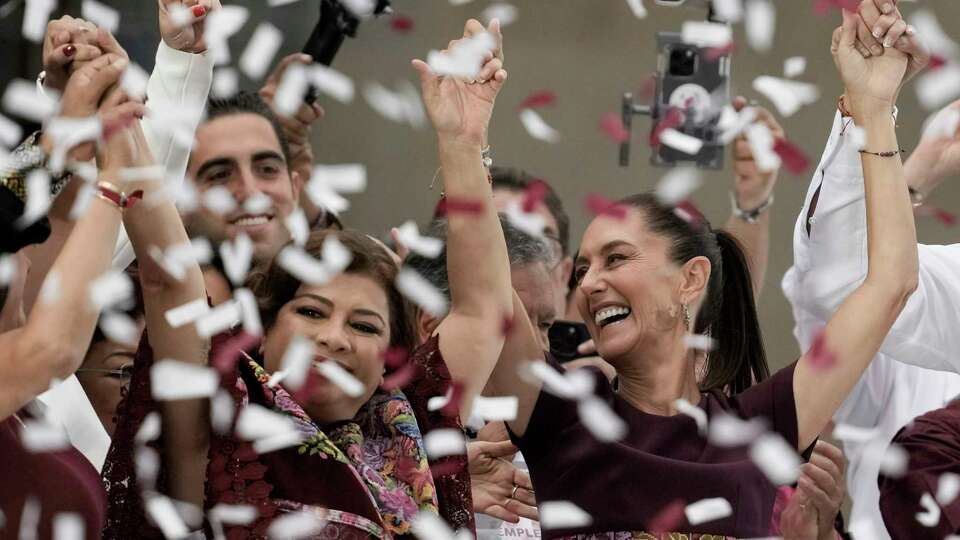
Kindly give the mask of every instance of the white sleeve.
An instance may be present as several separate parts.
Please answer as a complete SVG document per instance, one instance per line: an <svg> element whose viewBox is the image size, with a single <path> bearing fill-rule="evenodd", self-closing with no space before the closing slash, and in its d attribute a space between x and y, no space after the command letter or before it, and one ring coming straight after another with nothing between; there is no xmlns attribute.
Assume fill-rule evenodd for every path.
<svg viewBox="0 0 960 540"><path fill-rule="evenodd" d="M185 174L196 128L202 116L212 81L213 59L205 54L192 54L172 49L161 40L157 51L155 65L147 86L147 114L141 123L145 137L157 164L164 168L166 182L182 183ZM134 252L125 232L121 229L113 259L114 268L124 268L134 260Z"/></svg>

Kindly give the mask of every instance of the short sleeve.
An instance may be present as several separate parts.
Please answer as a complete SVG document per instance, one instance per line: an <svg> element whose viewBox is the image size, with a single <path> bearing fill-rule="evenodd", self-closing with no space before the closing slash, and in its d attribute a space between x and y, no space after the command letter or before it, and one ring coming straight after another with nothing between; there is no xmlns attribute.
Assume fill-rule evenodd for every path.
<svg viewBox="0 0 960 540"><path fill-rule="evenodd" d="M770 424L772 430L782 436L793 448L797 448L799 441L796 406L793 387L793 379L796 361L779 370L767 379L749 388L730 400L733 408L744 418L765 417Z"/></svg>
<svg viewBox="0 0 960 540"><path fill-rule="evenodd" d="M538 397L525 432L519 437L507 426L511 440L521 451L525 459L532 467L559 444L570 445L575 428L580 423L577 403L554 395L542 389ZM591 367L579 368L588 370L595 381L595 394L612 407L614 396L613 387L601 370ZM547 363L562 373L567 371L552 356L546 354Z"/></svg>

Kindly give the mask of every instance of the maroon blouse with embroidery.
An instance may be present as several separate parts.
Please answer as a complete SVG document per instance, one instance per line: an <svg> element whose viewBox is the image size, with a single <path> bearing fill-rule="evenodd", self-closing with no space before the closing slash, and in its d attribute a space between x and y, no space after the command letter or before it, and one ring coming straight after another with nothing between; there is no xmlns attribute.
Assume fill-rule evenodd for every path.
<svg viewBox="0 0 960 540"><path fill-rule="evenodd" d="M75 513L82 517L84 528L84 538L94 540L100 537L106 511L105 495L96 470L82 454L72 447L63 451L31 453L22 446L20 436L20 423L13 415L0 422L0 510L6 518L0 528L0 538L18 538L24 504L33 497L39 505L38 525L36 532L38 540L53 539L53 524L56 516L61 513Z"/></svg>

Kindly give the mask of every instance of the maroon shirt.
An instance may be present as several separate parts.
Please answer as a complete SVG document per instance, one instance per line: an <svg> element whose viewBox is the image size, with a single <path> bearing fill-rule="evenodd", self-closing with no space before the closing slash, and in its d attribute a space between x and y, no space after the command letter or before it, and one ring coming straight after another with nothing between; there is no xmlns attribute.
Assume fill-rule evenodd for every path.
<svg viewBox="0 0 960 540"><path fill-rule="evenodd" d="M768 536L776 489L748 457L748 447L722 448L711 445L699 433L695 421L687 415L661 416L644 413L622 399L599 370L591 369L596 381L597 394L629 425L629 434L620 442L609 444L597 442L580 420L576 404L541 391L527 429L522 437L511 436L522 452L530 469L538 502L564 500L572 502L590 514L594 522L587 528L560 530L543 529L544 538L585 533L649 531L649 525L665 507L679 500L690 503L706 498L722 497L731 503L734 512L729 517L694 526L681 519L672 531L744 537ZM794 363L732 399L718 392L704 393L698 406L710 417L722 412L745 418L765 416L769 426L795 449L798 441L796 411L793 393Z"/></svg>
<svg viewBox="0 0 960 540"><path fill-rule="evenodd" d="M68 512L78 514L83 518L85 529L85 538L92 540L100 538L105 517L106 501L104 490L97 472L81 453L72 447L66 450L51 452L33 453L26 450L21 443L21 424L13 415L0 422L0 509L5 517L5 522L0 529L0 539L18 539L22 512L27 499L33 497L39 502L40 516L37 536L38 540L53 539L53 523L56 514Z"/></svg>
<svg viewBox="0 0 960 540"><path fill-rule="evenodd" d="M936 497L940 475L947 472L960 474L960 400L954 400L943 408L934 410L916 418L896 435L893 442L906 450L909 456L907 471L903 477L895 479L881 475L878 480L880 489L880 507L882 516L889 533L894 540L907 539L934 538L939 539L960 532L960 499L955 500L941 510L939 522L932 527L926 527L917 521L916 515L927 510L919 503L925 492Z"/></svg>

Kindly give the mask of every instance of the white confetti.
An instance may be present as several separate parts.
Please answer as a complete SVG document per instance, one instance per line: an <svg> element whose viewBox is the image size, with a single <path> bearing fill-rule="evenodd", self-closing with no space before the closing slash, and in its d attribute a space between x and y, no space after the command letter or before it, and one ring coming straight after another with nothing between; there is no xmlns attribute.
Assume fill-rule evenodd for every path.
<svg viewBox="0 0 960 540"><path fill-rule="evenodd" d="M103 334L111 341L132 346L136 346L140 336L139 328L134 320L126 314L118 312L109 311L102 314L99 320L98 325Z"/></svg>
<svg viewBox="0 0 960 540"><path fill-rule="evenodd" d="M30 496L25 500L20 519L19 540L35 540L37 536L37 532L41 514L41 509L39 500L34 496Z"/></svg>
<svg viewBox="0 0 960 540"><path fill-rule="evenodd" d="M155 411L148 414L143 421L135 436L135 443L138 445L143 445L158 438L161 432L161 418L159 413Z"/></svg>
<svg viewBox="0 0 960 540"><path fill-rule="evenodd" d="M147 93L147 87L149 79L149 74L140 66L136 63L131 61L127 66L121 77L120 84L121 88L133 99L141 99L145 97Z"/></svg>
<svg viewBox="0 0 960 540"><path fill-rule="evenodd" d="M234 401L231 395L223 389L219 389L212 398L210 404L211 425L216 434L226 434L230 428L232 424L236 410Z"/></svg>
<svg viewBox="0 0 960 540"><path fill-rule="evenodd" d="M783 116L788 117L799 111L802 106L814 103L820 98L820 90L813 84L767 76L759 76L753 82L753 88L769 99Z"/></svg>
<svg viewBox="0 0 960 540"><path fill-rule="evenodd" d="M249 17L249 9L235 5L225 5L218 9L214 10L208 14L205 20L205 40L215 65L229 64L230 60L230 50L226 39L241 29Z"/></svg>
<svg viewBox="0 0 960 540"><path fill-rule="evenodd" d="M327 360L315 365L315 369L323 376L339 388L346 394L351 397L358 397L364 394L366 388L363 383L336 362L331 360Z"/></svg>
<svg viewBox="0 0 960 540"><path fill-rule="evenodd" d="M203 206L212 212L219 215L224 215L237 209L237 203L230 190L223 186L214 186L204 191L202 197Z"/></svg>
<svg viewBox="0 0 960 540"><path fill-rule="evenodd" d="M303 441L303 437L298 431L292 431L273 436L259 439L253 442L252 446L254 451L259 454L266 454L274 451L300 445Z"/></svg>
<svg viewBox="0 0 960 540"><path fill-rule="evenodd" d="M939 523L941 515L941 510L930 493L924 492L920 500L920 504L925 511L917 513L915 517L917 522L926 527L934 527Z"/></svg>
<svg viewBox="0 0 960 540"><path fill-rule="evenodd" d="M708 352L714 349L716 345L716 341L708 335L685 334L684 339L685 346L689 349L693 349Z"/></svg>
<svg viewBox="0 0 960 540"><path fill-rule="evenodd" d="M779 435L772 433L767 433L758 438L750 448L750 458L754 462L773 484L777 486L795 483L799 476L801 461L795 450Z"/></svg>
<svg viewBox="0 0 960 540"><path fill-rule="evenodd" d="M57 100L53 97L57 93L51 90L46 90L44 94L39 94L36 90L35 82L17 79L8 84L3 96L3 109L9 113L31 121L35 123L41 124L48 118L53 116L58 111L59 105Z"/></svg>
<svg viewBox="0 0 960 540"><path fill-rule="evenodd" d="M916 83L916 91L919 102L926 110L934 110L946 104L960 94L960 63L952 62L934 71L927 72L919 77Z"/></svg>
<svg viewBox="0 0 960 540"><path fill-rule="evenodd" d="M396 280L397 289L406 297L428 313L435 317L441 317L446 314L448 307L448 300L440 291L413 269L403 267L398 273Z"/></svg>
<svg viewBox="0 0 960 540"><path fill-rule="evenodd" d="M592 522L592 518L588 513L572 502L560 500L561 501L547 501L540 503L538 507L541 523L544 528L557 529L579 528L589 526Z"/></svg>
<svg viewBox="0 0 960 540"><path fill-rule="evenodd" d="M443 249L443 241L437 238L420 235L417 225L414 221L410 220L397 228L399 241L412 252L424 257L431 258L435 258L440 255Z"/></svg>
<svg viewBox="0 0 960 540"><path fill-rule="evenodd" d="M518 17L518 9L514 5L503 2L496 2L489 5L481 14L481 20L488 26L490 22L495 19L499 20L501 27L505 27L516 21Z"/></svg>
<svg viewBox="0 0 960 540"><path fill-rule="evenodd" d="M466 454L466 441L462 432L456 429L435 429L427 433L423 438L424 445L428 456L431 460L434 460L453 455L461 455Z"/></svg>
<svg viewBox="0 0 960 540"><path fill-rule="evenodd" d="M313 64L307 70L309 82L320 91L337 100L343 103L349 103L353 101L355 92L354 83L349 77L334 69L320 64Z"/></svg>
<svg viewBox="0 0 960 540"><path fill-rule="evenodd" d="M761 123L754 123L746 129L746 135L752 155L757 166L761 171L773 171L778 169L782 162L780 156L773 150L775 142L773 135L767 126Z"/></svg>
<svg viewBox="0 0 960 540"><path fill-rule="evenodd" d="M683 133L673 128L669 128L662 131L659 136L660 142L664 145L689 155L695 155L699 153L703 146L704 140Z"/></svg>
<svg viewBox="0 0 960 540"><path fill-rule="evenodd" d="M720 413L714 416L709 425L708 441L712 444L719 447L731 447L744 446L749 444L761 436L766 430L766 423L760 418L752 418L748 420L743 420L733 415Z"/></svg>
<svg viewBox="0 0 960 540"><path fill-rule="evenodd" d="M227 330L235 326L241 322L242 314L240 307L236 302L231 300L223 303L210 310L201 317L196 320L196 332L202 337L209 337Z"/></svg>
<svg viewBox="0 0 960 540"><path fill-rule="evenodd" d="M82 540L86 538L85 531L85 521L82 515L78 513L66 512L58 512L53 519L53 538L56 540Z"/></svg>
<svg viewBox="0 0 960 540"><path fill-rule="evenodd" d="M712 0L714 12L717 19L729 23L735 23L740 21L743 16L743 9L742 0Z"/></svg>
<svg viewBox="0 0 960 540"><path fill-rule="evenodd" d="M880 472L884 475L894 478L899 478L906 474L909 460L909 456L906 450L902 446L895 444L891 444L884 452L880 464Z"/></svg>
<svg viewBox="0 0 960 540"><path fill-rule="evenodd" d="M300 0L268 0L268 4L270 7L274 7L293 3L298 1Z"/></svg>
<svg viewBox="0 0 960 540"><path fill-rule="evenodd" d="M132 280L125 272L117 270L111 270L91 281L88 291L91 305L98 311L128 303L133 299L134 287Z"/></svg>
<svg viewBox="0 0 960 540"><path fill-rule="evenodd" d="M247 214L256 215L267 213L272 208L273 204L269 196L259 191L252 194L243 201L243 209Z"/></svg>
<svg viewBox="0 0 960 540"><path fill-rule="evenodd" d="M945 507L953 503L960 494L960 475L950 472L945 472L939 475L936 499L941 506Z"/></svg>
<svg viewBox="0 0 960 540"><path fill-rule="evenodd" d="M701 435L706 435L708 428L708 418L706 412L699 407L692 404L684 398L673 401L679 413L689 416L694 420Z"/></svg>
<svg viewBox="0 0 960 540"><path fill-rule="evenodd" d="M99 27L107 30L112 34L116 34L120 21L120 14L116 9L95 0L83 0L81 7L81 17L95 24Z"/></svg>
<svg viewBox="0 0 960 540"><path fill-rule="evenodd" d="M167 401L210 397L215 393L219 385L219 375L214 369L201 365L193 364L170 359L164 359L154 364L151 368L151 389L153 398L159 401Z"/></svg>
<svg viewBox="0 0 960 540"><path fill-rule="evenodd" d="M334 234L325 238L321 250L322 262L332 276L340 273L347 269L352 262L353 256L349 249L340 242Z"/></svg>
<svg viewBox="0 0 960 540"><path fill-rule="evenodd" d="M177 328L186 324L194 322L211 310L205 298L198 298L194 300L170 309L165 312L165 318L168 324L173 328Z"/></svg>
<svg viewBox="0 0 960 540"><path fill-rule="evenodd" d="M784 77L789 78L795 78L804 74L807 64L806 58L801 56L795 56L789 58L784 61Z"/></svg>
<svg viewBox="0 0 960 540"><path fill-rule="evenodd" d="M333 277L324 263L308 254L304 249L294 246L285 246L277 256L277 264L300 281L309 285L321 285L326 283Z"/></svg>
<svg viewBox="0 0 960 540"><path fill-rule="evenodd" d="M455 77L467 80L474 80L478 75L483 65L485 54L496 47L496 40L489 32L484 32L463 40L454 48L446 51L431 50L427 56L427 63L434 74Z"/></svg>
<svg viewBox="0 0 960 540"><path fill-rule="evenodd" d="M57 6L56 0L26 0L26 8L22 24L22 33L23 37L35 43L42 43L45 34L48 21L52 12Z"/></svg>
<svg viewBox="0 0 960 540"><path fill-rule="evenodd" d="M257 404L249 404L240 410L237 420L236 431L238 436L245 440L256 440L285 435L292 432L296 433L296 428L294 422L289 416L271 411Z"/></svg>
<svg viewBox="0 0 960 540"><path fill-rule="evenodd" d="M234 291L234 299L240 307L243 330L246 334L253 336L263 336L263 328L258 305L254 294L247 288L239 288Z"/></svg>
<svg viewBox="0 0 960 540"><path fill-rule="evenodd" d="M39 295L40 303L49 304L58 301L61 295L61 279L59 274L54 271L50 271L44 279Z"/></svg>
<svg viewBox="0 0 960 540"><path fill-rule="evenodd" d="M877 437L879 433L876 428L868 428L841 423L836 425L831 435L839 441L847 442L862 443L867 442Z"/></svg>
<svg viewBox="0 0 960 540"><path fill-rule="evenodd" d="M371 82L364 85L362 95L369 106L382 116L392 121L400 123L408 123L414 127L422 127L424 123L424 113L422 103L416 90L406 81L402 81L400 90L393 91L376 82Z"/></svg>
<svg viewBox="0 0 960 540"><path fill-rule="evenodd" d="M473 406L472 416L476 416L488 422L501 421L512 421L516 419L519 401L517 396L510 396L488 397L478 396L474 399Z"/></svg>
<svg viewBox="0 0 960 540"><path fill-rule="evenodd" d="M281 370L285 375L284 382L284 386L291 390L296 390L301 388L305 383L307 379L308 373L312 365L317 352L314 342L300 335L296 335L289 342L281 361Z"/></svg>
<svg viewBox="0 0 960 540"><path fill-rule="evenodd" d="M866 143L866 133L864 129L854 125L849 125L849 135L852 147L857 150L863 149Z"/></svg>
<svg viewBox="0 0 960 540"><path fill-rule="evenodd" d="M47 214L52 203L52 199L50 193L50 176L46 169L33 169L28 175L26 179L27 185L27 198L23 214L16 220L16 225L21 228L25 228L32 224Z"/></svg>
<svg viewBox="0 0 960 540"><path fill-rule="evenodd" d="M721 131L721 134L718 140L720 144L726 145L731 142L756 120L757 112L756 108L752 107L746 107L739 112L729 105L725 105L722 110L718 126Z"/></svg>
<svg viewBox="0 0 960 540"><path fill-rule="evenodd" d="M527 108L520 111L520 119L522 124L530 136L536 139L551 143L559 142L560 136L559 132L547 124L539 114L535 110Z"/></svg>
<svg viewBox="0 0 960 540"><path fill-rule="evenodd" d="M193 22L195 18L193 15L191 10L184 4L178 2L176 3L172 3L166 6L168 18L173 27L178 28L184 27Z"/></svg>
<svg viewBox="0 0 960 540"><path fill-rule="evenodd" d="M415 536L420 540L458 540L458 537L449 526L444 519L434 513L423 511L419 511L412 522L412 530Z"/></svg>
<svg viewBox="0 0 960 540"><path fill-rule="evenodd" d="M325 209L333 213L338 214L346 211L349 207L349 202L328 186L320 179L314 179L307 183L305 187L305 192L310 199L317 207Z"/></svg>
<svg viewBox="0 0 960 540"><path fill-rule="evenodd" d="M16 256L12 254L0 255L0 287L5 287L9 286L17 275L18 268Z"/></svg>
<svg viewBox="0 0 960 540"><path fill-rule="evenodd" d="M144 495L144 505L147 513L152 522L160 528L165 538L186 538L189 534L189 530L178 512L172 500L164 496L157 494Z"/></svg>
<svg viewBox="0 0 960 540"><path fill-rule="evenodd" d="M377 4L375 0L341 0L344 7L359 18L367 18L373 15Z"/></svg>
<svg viewBox="0 0 960 540"><path fill-rule="evenodd" d="M267 22L261 22L248 41L239 61L240 70L253 80L261 80L270 68L273 59L283 42L283 33L275 26Z"/></svg>
<svg viewBox="0 0 960 540"><path fill-rule="evenodd" d="M542 215L532 212L524 212L521 204L517 201L508 201L502 211L507 218L510 224L531 236L545 242L544 233L546 224L546 220Z"/></svg>
<svg viewBox="0 0 960 540"><path fill-rule="evenodd" d="M626 424L603 400L591 396L578 402L578 411L581 422L599 442L613 442L621 440L627 433L628 429Z"/></svg>
<svg viewBox="0 0 960 540"><path fill-rule="evenodd" d="M562 398L573 400L583 399L591 396L594 390L595 382L587 370L572 370L562 374L543 360L536 360L523 365L519 371L520 376L531 381L541 383L545 391Z"/></svg>
<svg viewBox="0 0 960 540"><path fill-rule="evenodd" d="M946 139L950 139L956 136L960 130L960 107L951 106L940 110L929 117L925 122L922 133L921 140L926 141L934 141Z"/></svg>
<svg viewBox="0 0 960 540"><path fill-rule="evenodd" d="M22 129L19 124L0 114L0 144L8 148L14 148L22 141Z"/></svg>
<svg viewBox="0 0 960 540"><path fill-rule="evenodd" d="M212 97L222 99L231 97L237 94L239 87L239 76L235 69L227 67L221 67L214 71L211 87L211 93Z"/></svg>
<svg viewBox="0 0 960 540"><path fill-rule="evenodd" d="M667 173L658 184L655 190L656 197L664 205L672 206L681 201L687 198L702 185L703 181L701 173L696 169L692 167L677 167Z"/></svg>
<svg viewBox="0 0 960 540"><path fill-rule="evenodd" d="M71 444L68 435L62 426L50 423L40 420L31 420L27 419L22 422L21 431L21 443L28 452L36 453L58 451L70 448Z"/></svg>
<svg viewBox="0 0 960 540"><path fill-rule="evenodd" d="M152 165L154 166L134 167L127 167L120 169L118 176L120 180L127 182L134 181L149 181L158 182L162 180L166 171L163 165Z"/></svg>
<svg viewBox="0 0 960 540"><path fill-rule="evenodd" d="M634 16L639 19L644 19L647 15L647 11L643 4L643 0L627 0L627 4L631 11Z"/></svg>
<svg viewBox="0 0 960 540"><path fill-rule="evenodd" d="M320 181L326 186L339 193L361 193L366 189L367 183L366 167L362 164L318 165L314 166L311 176L311 182Z"/></svg>
<svg viewBox="0 0 960 540"><path fill-rule="evenodd" d="M285 69L273 101L273 105L279 114L290 117L294 116L301 105L309 87L309 83L307 73L307 67L298 63L292 63Z"/></svg>
<svg viewBox="0 0 960 540"><path fill-rule="evenodd" d="M920 9L912 14L909 18L910 23L916 29L917 35L922 36L924 43L930 51L945 57L954 57L960 53L960 47L943 29L934 13L928 9Z"/></svg>
<svg viewBox="0 0 960 540"><path fill-rule="evenodd" d="M272 539L283 540L295 540L311 538L315 538L322 530L325 524L325 519L316 513L308 511L297 511L283 514L273 520L267 530L267 537Z"/></svg>
<svg viewBox="0 0 960 540"><path fill-rule="evenodd" d="M682 26L682 38L685 43L694 44L704 47L719 48L727 46L733 40L732 28L727 24L698 21L685 21Z"/></svg>
<svg viewBox="0 0 960 540"><path fill-rule="evenodd" d="M310 233L310 228L305 214L302 208L298 207L284 218L284 223L295 245L301 247L305 245Z"/></svg>
<svg viewBox="0 0 960 540"><path fill-rule="evenodd" d="M246 525L251 523L256 520L260 513L256 506L244 504L233 504L219 503L209 510L208 514L210 518L220 523L239 525Z"/></svg>
<svg viewBox="0 0 960 540"><path fill-rule="evenodd" d="M685 513L687 520L691 525L696 526L704 523L721 519L732 515L732 507L727 499L720 497L703 499L687 505L685 509Z"/></svg>
<svg viewBox="0 0 960 540"><path fill-rule="evenodd" d="M90 117L78 118L54 117L49 119L44 126L44 132L53 141L54 147L48 162L48 169L54 173L58 173L63 171L68 151L75 146L86 141L96 141L102 134L102 122L98 116L88 116Z"/></svg>
<svg viewBox="0 0 960 540"><path fill-rule="evenodd" d="M220 254L224 269L227 276L234 285L241 285L244 281L251 267L254 250L254 246L252 240L245 233L240 233L231 241L225 241L220 246Z"/></svg>
<svg viewBox="0 0 960 540"><path fill-rule="evenodd" d="M776 12L772 2L765 0L747 0L745 26L748 44L755 50L765 52L770 50L774 41L776 18Z"/></svg>
<svg viewBox="0 0 960 540"><path fill-rule="evenodd" d="M153 448L146 446L140 446L135 449L134 459L136 476L140 484L141 489L153 489L160 469L160 458L158 453Z"/></svg>

